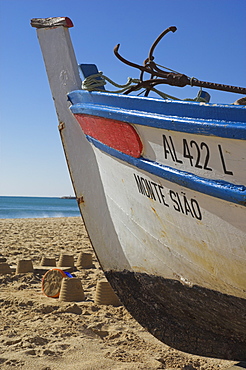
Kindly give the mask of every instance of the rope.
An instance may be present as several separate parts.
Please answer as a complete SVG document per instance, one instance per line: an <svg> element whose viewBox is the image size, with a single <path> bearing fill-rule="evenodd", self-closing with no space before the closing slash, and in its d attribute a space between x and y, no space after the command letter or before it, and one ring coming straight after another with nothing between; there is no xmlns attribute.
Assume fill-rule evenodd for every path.
<svg viewBox="0 0 246 370"><path fill-rule="evenodd" d="M122 84L118 84L103 74L103 72L99 72L99 73L88 76L85 80L82 81L82 88L83 90L92 91L105 91L111 93L122 93L127 90L132 86L136 86L139 82L142 82L138 79L136 79L128 77L126 84L120 85ZM178 100L182 100L175 97L167 94L153 87L150 89L164 99ZM200 94L201 88L196 98L192 99L183 99L183 100L188 101L206 102L206 100L201 97L200 98ZM108 82L114 86L120 88L120 89L112 91L104 89L103 88L107 83ZM190 84L192 87L192 81L196 79L193 76L190 80ZM139 95L141 95L145 90L138 94ZM140 86L140 88L138 90L142 88Z"/></svg>
<svg viewBox="0 0 246 370"><path fill-rule="evenodd" d="M135 86L141 81L138 79L136 79L128 77L127 83L122 85L116 83L109 78L102 73L104 72L99 72L99 73L88 76L82 83L82 89L90 91L106 91L112 93L121 93L127 90L131 86L135 85ZM120 88L119 90L110 91L108 90L104 90L102 87L107 84L106 80L107 81L114 86Z"/></svg>
<svg viewBox="0 0 246 370"><path fill-rule="evenodd" d="M170 71L176 73L181 73L174 70L159 64L155 63L156 65L162 68Z"/></svg>
<svg viewBox="0 0 246 370"><path fill-rule="evenodd" d="M190 86L193 87L193 82L198 80L194 77L191 77L190 80Z"/></svg>
<svg viewBox="0 0 246 370"><path fill-rule="evenodd" d="M177 98L162 92L161 91L154 88L151 88L151 91L153 91L163 98L164 99L178 100L182 100L178 98Z"/></svg>

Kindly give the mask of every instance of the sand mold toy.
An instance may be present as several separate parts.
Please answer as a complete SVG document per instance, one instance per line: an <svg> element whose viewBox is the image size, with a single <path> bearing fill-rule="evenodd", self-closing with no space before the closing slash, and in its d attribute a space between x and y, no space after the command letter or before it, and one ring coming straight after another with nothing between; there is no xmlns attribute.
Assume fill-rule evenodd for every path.
<svg viewBox="0 0 246 370"><path fill-rule="evenodd" d="M71 278L73 277L70 273L57 268L55 268L46 272L42 279L42 291L47 297L58 298L60 294L62 279L67 277Z"/></svg>

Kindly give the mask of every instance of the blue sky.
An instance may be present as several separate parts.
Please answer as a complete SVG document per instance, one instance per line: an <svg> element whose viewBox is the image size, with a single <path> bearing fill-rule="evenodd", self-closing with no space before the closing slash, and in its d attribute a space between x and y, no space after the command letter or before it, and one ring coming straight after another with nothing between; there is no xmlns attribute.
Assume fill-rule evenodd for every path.
<svg viewBox="0 0 246 370"><path fill-rule="evenodd" d="M140 65L147 56L150 46L157 36L166 28L173 25L179 29L173 34L168 34L155 49L155 62L202 80L246 87L246 70L245 66L246 54L246 24L245 20L246 8L246 0L95 0L0 0L0 175L0 195L43 196L53 196L72 195L73 191L66 165L57 127L57 119L35 30L30 25L30 19L60 16L69 16L75 25L70 30L78 62L83 63L95 63L107 76L120 83L124 83L128 76L139 77L138 72L122 64L114 56L112 50L116 44L121 43L120 53L124 56ZM180 98L195 97L199 88L179 88L164 86L162 90ZM240 95L207 90L211 95L211 102L228 103L234 102Z"/></svg>

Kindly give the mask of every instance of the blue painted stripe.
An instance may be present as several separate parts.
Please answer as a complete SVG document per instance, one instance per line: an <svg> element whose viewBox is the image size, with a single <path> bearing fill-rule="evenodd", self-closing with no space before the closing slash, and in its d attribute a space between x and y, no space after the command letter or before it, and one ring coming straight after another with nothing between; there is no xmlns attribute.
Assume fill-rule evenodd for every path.
<svg viewBox="0 0 246 370"><path fill-rule="evenodd" d="M126 122L134 124L176 131L201 135L221 137L246 140L246 107L242 106L217 105L207 104L200 105L199 103L179 101L168 101L157 99L121 95L95 92L91 93L79 90L69 94L69 98L73 104L71 109L74 114L87 114Z"/></svg>
<svg viewBox="0 0 246 370"><path fill-rule="evenodd" d="M87 139L96 147L109 155L126 162L131 165L136 167L149 173L179 185L204 194L238 204L246 206L246 187L243 185L237 185L221 180L212 180L200 177L188 172L182 171L142 158L134 158L128 155L118 151L110 147L87 135Z"/></svg>

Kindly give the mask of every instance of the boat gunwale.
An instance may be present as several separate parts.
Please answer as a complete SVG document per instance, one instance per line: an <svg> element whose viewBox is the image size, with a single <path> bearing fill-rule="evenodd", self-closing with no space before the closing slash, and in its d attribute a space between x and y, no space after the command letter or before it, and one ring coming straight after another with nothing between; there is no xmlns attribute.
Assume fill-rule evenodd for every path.
<svg viewBox="0 0 246 370"><path fill-rule="evenodd" d="M105 118L112 119L138 125L147 126L155 128L208 136L212 136L242 140L246 140L246 124L245 126L246 117L245 106L214 105L210 103L202 103L186 101L174 101L123 95L98 92L91 92L80 90L76 90L68 93L68 98L71 102L70 110L75 114L84 114L97 116ZM204 107L218 109L217 115L224 109L236 109L236 112L243 116L241 109L245 113L245 117L242 117L241 122L237 120L221 120L207 117L203 118L195 118L197 108L201 108L204 112ZM117 104L120 97L122 103L128 104L129 98L137 99L141 104L148 102L148 104L154 102L161 105L160 109L168 108L174 110L177 106L180 114L172 115L167 112L158 113L148 110L141 106L142 110L130 107L123 107ZM192 112L192 117L185 114L181 115L182 108L191 106Z"/></svg>

